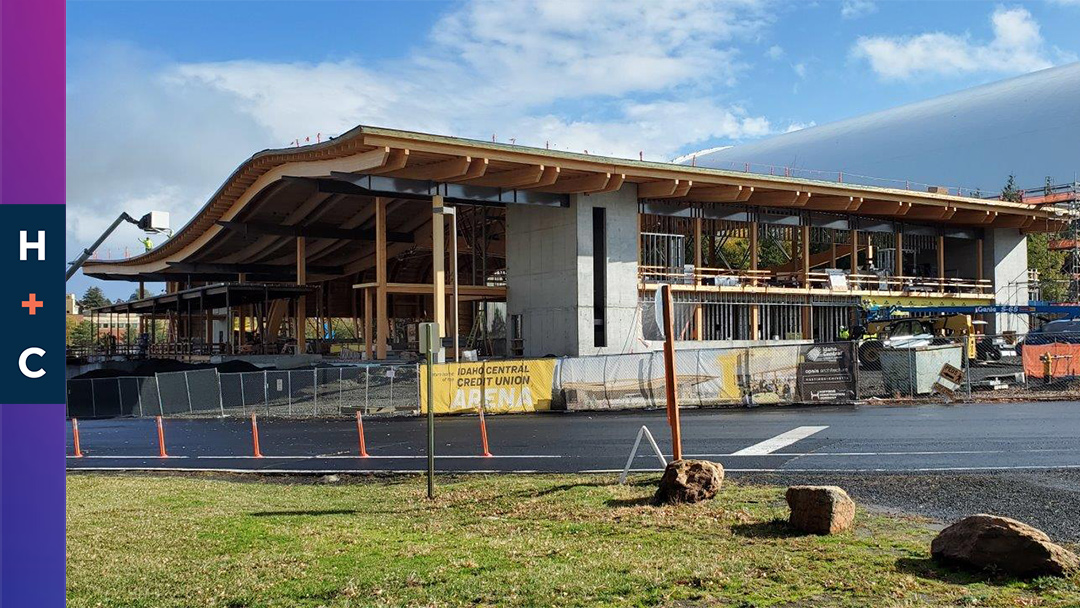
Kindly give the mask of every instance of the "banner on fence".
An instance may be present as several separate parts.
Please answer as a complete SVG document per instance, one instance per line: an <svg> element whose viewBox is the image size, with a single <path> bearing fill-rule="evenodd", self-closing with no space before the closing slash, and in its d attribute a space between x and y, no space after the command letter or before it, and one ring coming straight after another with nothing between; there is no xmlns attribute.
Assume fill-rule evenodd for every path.
<svg viewBox="0 0 1080 608"><path fill-rule="evenodd" d="M528 412L549 410L551 405L555 359L533 359L466 363L435 364L433 372L433 383L434 411L438 414L477 412L482 402L486 413ZM420 396L421 410L427 406L427 371L423 366L420 371Z"/></svg>
<svg viewBox="0 0 1080 608"><path fill-rule="evenodd" d="M852 354L853 342L841 342L833 344L821 344L801 346L801 359L797 371L797 385L799 400L806 403L819 402L849 402L855 398L855 380Z"/></svg>

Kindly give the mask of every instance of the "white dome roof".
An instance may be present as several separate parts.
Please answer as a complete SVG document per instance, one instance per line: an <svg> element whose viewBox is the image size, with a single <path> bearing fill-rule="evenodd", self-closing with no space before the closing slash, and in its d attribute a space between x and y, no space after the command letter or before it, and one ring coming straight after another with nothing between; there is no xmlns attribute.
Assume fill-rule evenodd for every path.
<svg viewBox="0 0 1080 608"><path fill-rule="evenodd" d="M699 155L692 162L701 167L742 170L750 162L754 172L770 172L764 165L773 165L781 175L786 167L844 173L844 182L878 185L897 185L862 177L867 176L924 184L975 189L989 195L999 191L1010 173L1016 176L1017 187L1041 187L1049 174L1056 183L1075 181L1080 170L1080 63L1072 63L920 102ZM829 179L828 175L795 171L793 175Z"/></svg>

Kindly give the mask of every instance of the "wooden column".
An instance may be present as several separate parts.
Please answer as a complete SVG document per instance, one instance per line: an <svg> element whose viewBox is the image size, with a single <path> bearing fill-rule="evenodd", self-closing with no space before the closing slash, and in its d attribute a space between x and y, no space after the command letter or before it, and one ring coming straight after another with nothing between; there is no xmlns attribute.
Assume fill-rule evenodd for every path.
<svg viewBox="0 0 1080 608"><path fill-rule="evenodd" d="M984 280L983 252L983 239L979 237L976 241L976 280Z"/></svg>
<svg viewBox="0 0 1080 608"><path fill-rule="evenodd" d="M358 341L360 337L360 327L358 317L357 299L359 295L355 289L353 289L350 298L350 310L352 321L354 340ZM359 283L359 273L356 273L353 278L352 283Z"/></svg>
<svg viewBox="0 0 1080 608"><path fill-rule="evenodd" d="M375 348L375 358L381 360L387 358L387 348L389 331L387 281L388 263L386 234L387 206L388 200L383 197L375 197L376 239L376 282L375 307L376 311Z"/></svg>
<svg viewBox="0 0 1080 608"><path fill-rule="evenodd" d="M812 315L812 310L811 305L807 304L802 307L802 339L809 340L813 338Z"/></svg>
<svg viewBox="0 0 1080 608"><path fill-rule="evenodd" d="M944 291L945 268L945 253L944 236L939 235L937 239L937 263L938 267L939 289L940 291Z"/></svg>
<svg viewBox="0 0 1080 608"><path fill-rule="evenodd" d="M238 306L239 325L238 346L243 347L245 344L245 330L247 319L247 307L243 305Z"/></svg>
<svg viewBox="0 0 1080 608"><path fill-rule="evenodd" d="M363 306L363 332L365 347L365 353L368 360L372 359L373 352L372 329L372 296L370 287L362 289L364 301Z"/></svg>
<svg viewBox="0 0 1080 608"><path fill-rule="evenodd" d="M851 230L851 238L850 249L851 249L849 266L852 274L858 273L858 263L859 241L859 230Z"/></svg>
<svg viewBox="0 0 1080 608"><path fill-rule="evenodd" d="M751 273L750 286L757 286L759 281L757 277L759 249L758 237L759 229L758 221L750 222L749 245L749 261L750 271L756 271ZM751 326L750 337L753 341L760 339L760 305L751 305L750 310L750 322Z"/></svg>
<svg viewBox="0 0 1080 608"><path fill-rule="evenodd" d="M445 337L447 328L446 323L445 246L444 215L436 211L443 206L443 198L440 194L432 197L432 223L433 287L433 321L438 323L439 337Z"/></svg>
<svg viewBox="0 0 1080 608"><path fill-rule="evenodd" d="M895 243L894 258L895 274L898 276L904 276L903 259L903 232L898 230L895 234Z"/></svg>
<svg viewBox="0 0 1080 608"><path fill-rule="evenodd" d="M851 275L860 274L858 263L859 243L859 231L853 228L850 232L850 249L849 266ZM851 288L855 289L859 289L860 283L858 277L851 280Z"/></svg>
<svg viewBox="0 0 1080 608"><path fill-rule="evenodd" d="M806 288L810 287L810 282L809 278L810 266L809 250L810 226L805 225L801 227L800 247L802 282L802 286Z"/></svg>
<svg viewBox="0 0 1080 608"><path fill-rule="evenodd" d="M755 221L750 223L749 245L750 249L749 259L750 265L750 270L753 271L750 282L751 286L758 286L757 272L758 266L758 222Z"/></svg>
<svg viewBox="0 0 1080 608"><path fill-rule="evenodd" d="M297 353L302 354L306 352L306 294L298 296L296 306L296 333ZM305 237L297 237L296 244L296 265L297 285L306 285L306 241ZM230 325L230 336L231 334L231 323Z"/></svg>
<svg viewBox="0 0 1080 608"><path fill-rule="evenodd" d="M699 270L702 266L702 218L697 216L694 220L695 234L694 246L695 268L694 286L699 285L698 276ZM694 313L694 325L693 338L699 341L703 340L703 307L700 302L695 306Z"/></svg>
<svg viewBox="0 0 1080 608"><path fill-rule="evenodd" d="M837 268L837 246L835 240L835 232L832 238L831 246L830 259L830 266L833 270Z"/></svg>

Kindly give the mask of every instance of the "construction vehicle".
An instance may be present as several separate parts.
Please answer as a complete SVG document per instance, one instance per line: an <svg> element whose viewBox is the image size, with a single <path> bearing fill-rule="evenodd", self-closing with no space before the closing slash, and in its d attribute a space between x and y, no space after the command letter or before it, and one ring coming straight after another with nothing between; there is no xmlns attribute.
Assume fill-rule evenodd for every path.
<svg viewBox="0 0 1080 608"><path fill-rule="evenodd" d="M1000 348L988 337L981 335L976 329L984 321L973 321L971 316L966 314L952 314L936 316L881 319L868 321L866 325L853 328L849 335L859 343L858 350L860 364L869 369L877 369L880 365L880 354L882 349L905 349L938 344L946 344L963 337L969 360L1000 360L1002 354Z"/></svg>

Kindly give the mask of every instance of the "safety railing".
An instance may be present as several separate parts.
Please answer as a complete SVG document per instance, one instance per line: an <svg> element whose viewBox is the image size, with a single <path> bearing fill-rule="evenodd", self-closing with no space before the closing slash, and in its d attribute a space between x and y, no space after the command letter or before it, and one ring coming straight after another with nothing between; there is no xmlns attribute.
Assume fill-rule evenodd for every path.
<svg viewBox="0 0 1080 608"><path fill-rule="evenodd" d="M900 276L881 274L810 271L812 272L729 269L701 267L679 271L663 266L644 266L639 266L639 279L643 287L667 283L677 285L706 286L738 290L745 288L791 290L815 290L852 292L856 291L900 293L907 295L956 295L989 296L993 294L992 282L988 280L951 277Z"/></svg>

